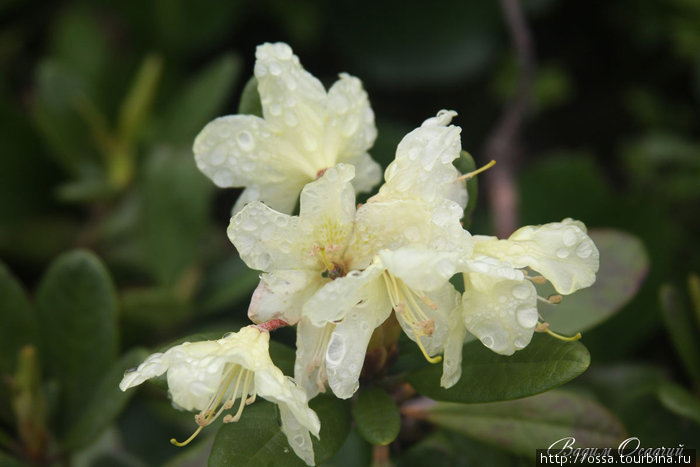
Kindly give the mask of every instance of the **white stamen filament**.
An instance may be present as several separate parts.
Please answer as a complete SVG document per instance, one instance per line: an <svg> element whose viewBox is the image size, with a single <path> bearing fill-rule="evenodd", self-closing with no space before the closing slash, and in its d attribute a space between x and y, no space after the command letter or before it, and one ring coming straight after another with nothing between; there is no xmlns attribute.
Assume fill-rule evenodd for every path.
<svg viewBox="0 0 700 467"><path fill-rule="evenodd" d="M441 361L441 356L431 357L427 352L420 337L432 335L434 328L434 321L426 316L415 297L417 297L424 303L433 310L437 310L437 305L426 296L415 292L402 281L385 271L382 276L384 280L392 306L396 313L401 316L410 327L413 332L419 347L427 361L431 363L437 363Z"/></svg>

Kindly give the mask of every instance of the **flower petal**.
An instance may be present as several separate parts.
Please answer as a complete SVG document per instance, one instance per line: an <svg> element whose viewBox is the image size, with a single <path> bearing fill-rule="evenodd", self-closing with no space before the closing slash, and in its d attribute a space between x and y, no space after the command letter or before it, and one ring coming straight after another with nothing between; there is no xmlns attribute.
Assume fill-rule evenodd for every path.
<svg viewBox="0 0 700 467"><path fill-rule="evenodd" d="M324 138L324 151L328 154L338 154L338 161L345 161L350 157L366 153L373 145L377 135L374 116L367 95L359 79L342 72L339 78L328 91L326 111L326 124Z"/></svg>
<svg viewBox="0 0 700 467"><path fill-rule="evenodd" d="M304 69L290 47L283 43L266 43L259 46L256 51L256 63L254 71L256 77L264 115L285 147L283 152L292 155L294 159L309 161L311 169L307 172L313 178L318 170L335 165L336 161L327 162L321 149L326 109L327 94L320 81Z"/></svg>
<svg viewBox="0 0 700 467"><path fill-rule="evenodd" d="M450 314L459 304L459 294L451 283L445 281L440 288L424 293L427 300L424 301L419 298L415 298L415 303L419 306L424 316L431 322L432 332L428 335L424 335L420 336L420 341L428 355L433 356L443 351L448 334L449 328L449 322L448 318ZM417 338L414 327L413 327L403 312L396 312L397 320L408 337L416 343Z"/></svg>
<svg viewBox="0 0 700 467"><path fill-rule="evenodd" d="M369 341L376 327L385 321L391 312L391 307L382 288L380 281L374 281L368 288L374 289L363 302L351 308L342 321L336 325L328 344L325 358L329 386L337 397L344 399L351 397L359 386L359 378L363 365Z"/></svg>
<svg viewBox="0 0 700 467"><path fill-rule="evenodd" d="M325 383L327 379L325 358L328 341L335 325L331 323L321 327L314 326L307 318L303 317L297 324L296 355L294 371L294 377L298 384L304 388L309 399L313 398L320 392L325 392Z"/></svg>
<svg viewBox="0 0 700 467"><path fill-rule="evenodd" d="M295 324L299 321L304 303L323 285L324 281L319 271L309 270L277 270L271 273L262 274L260 282L252 296L248 311L248 317L257 324L277 319L281 319L291 325Z"/></svg>
<svg viewBox="0 0 700 467"><path fill-rule="evenodd" d="M328 168L319 179L305 186L301 193L300 204L300 218L302 222L311 223L322 227L314 229L315 233L323 230L323 236L328 236L328 239L319 239L319 244L324 246L335 245L343 248L347 242L347 238L352 230L356 211L354 190L350 182L354 178L355 168L351 165L341 163L336 166Z"/></svg>
<svg viewBox="0 0 700 467"><path fill-rule="evenodd" d="M231 219L227 232L230 240L235 246L244 262L252 269L269 272L278 269L298 269L305 268L312 269L317 268L317 262L312 254L310 236L313 226L300 223L298 218L277 212L260 202L256 201L249 204Z"/></svg>
<svg viewBox="0 0 700 467"><path fill-rule="evenodd" d="M381 250L378 255L386 268L392 275L401 279L412 289L423 291L435 290L443 286L455 274L458 257L458 253L447 251L436 251L415 246L408 246L393 250Z"/></svg>
<svg viewBox="0 0 700 467"><path fill-rule="evenodd" d="M448 319L448 332L444 348L443 359L443 372L440 383L442 387L449 388L458 382L461 377L462 371L461 362L462 364L462 351L467 331L465 327L462 315L462 310L460 306L456 306L449 314Z"/></svg>
<svg viewBox="0 0 700 467"><path fill-rule="evenodd" d="M456 112L442 110L436 117L426 120L421 126L404 137L397 149L395 161L391 163L385 172L385 182L376 197L378 201L386 199L420 199L429 204L440 203L445 199L451 199L455 202L466 203L466 193L457 195L457 191L466 190L463 183L454 181L460 174L451 162L458 157L461 149L460 128L449 124ZM458 206L463 210L465 205Z"/></svg>
<svg viewBox="0 0 700 467"><path fill-rule="evenodd" d="M384 270L383 264L374 264L363 271L352 271L345 276L329 282L319 289L307 302L304 307L303 314L307 317L317 326L322 326L329 322L334 322L342 319L354 309L360 307L365 315L365 320L371 325L377 318L371 313L376 313L381 316L384 312L383 305L389 303L387 295L380 277ZM368 303L378 304L378 308L369 307ZM386 316L390 311L391 305L387 307ZM375 324L381 324L382 320Z"/></svg>
<svg viewBox="0 0 700 467"><path fill-rule="evenodd" d="M274 159L274 153L271 149L271 130L268 123L259 117L248 115L233 115L218 118L208 123L195 139L193 149L198 168L210 178L217 186L224 187L244 186L253 183L279 183L285 178L285 172L280 170Z"/></svg>
<svg viewBox="0 0 700 467"><path fill-rule="evenodd" d="M154 353L147 357L146 360L135 369L127 371L119 385L120 388L123 392L130 388L141 384L147 380L154 377L159 376L166 372L170 364L170 360L169 356L162 353Z"/></svg>
<svg viewBox="0 0 700 467"><path fill-rule="evenodd" d="M588 236L582 223L568 218L560 223L551 223L539 226L526 226L513 233L508 240L479 239L475 245L475 251L507 261L517 268L530 267L546 277L560 294L569 294L579 289L592 285L599 266L599 253L594 243Z"/></svg>
<svg viewBox="0 0 700 467"><path fill-rule="evenodd" d="M286 435L289 444L292 448L297 456L303 460L307 465L311 466L315 465L313 446L310 435L309 430L300 424L290 409L282 403L279 406L280 411L281 427L282 432Z"/></svg>
<svg viewBox="0 0 700 467"><path fill-rule="evenodd" d="M382 168L367 152L342 158L345 163L353 165L356 171L356 175L352 182L355 191L360 193L371 192L374 188L382 179Z"/></svg>
<svg viewBox="0 0 700 467"><path fill-rule="evenodd" d="M275 210L282 213L289 214L293 212L297 204L297 198L302 189L310 180L304 176L295 176L294 172L290 171L288 177L282 181L273 183L250 184L240 194L232 210L232 216L241 211L246 205L254 201L260 201Z"/></svg>
<svg viewBox="0 0 700 467"><path fill-rule="evenodd" d="M482 341L485 346L497 353L505 355L511 355L517 350L524 348L530 341L538 321L537 302L537 295L534 285L528 280L512 280L499 277L476 273L468 273L463 298L463 315L466 328L473 334Z"/></svg>

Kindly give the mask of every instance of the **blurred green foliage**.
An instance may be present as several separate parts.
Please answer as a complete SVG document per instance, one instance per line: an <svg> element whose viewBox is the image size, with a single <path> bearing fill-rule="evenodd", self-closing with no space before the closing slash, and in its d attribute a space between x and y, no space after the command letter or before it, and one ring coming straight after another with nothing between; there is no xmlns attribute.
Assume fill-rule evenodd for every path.
<svg viewBox="0 0 700 467"><path fill-rule="evenodd" d="M391 160L400 137L441 108L458 110L465 154L460 162L466 172L489 161L482 148L505 102L514 95L519 69L497 1L383 2L160 0L145 3L72 0L35 5L15 0L0 4L0 141L0 397L0 465L50 465L221 465L233 456L251 457L258 443L276 443L272 454L288 450L276 424L274 407L261 401L248 409L241 423L212 428L184 452L166 441L191 433L193 415L173 410L157 384L123 394L116 386L124 370L142 361L147 349L159 349L187 335L218 336L241 327L258 274L245 268L224 234L237 190L217 190L195 167L190 145L198 132L213 117L239 112L260 113L252 72L255 45L281 39L291 44L307 68L328 84L342 70L362 78L377 116L379 137L371 154L385 166ZM397 407L384 395L393 378L407 376L419 392L441 399L438 367L418 369L413 349L399 349L399 359L386 379L350 403L323 396L313 402L324 422L316 455L330 465L367 465L372 457L372 444L387 444L397 465L515 465L532 460L528 452L567 430L595 428L607 442L626 434L639 437L645 446L692 444L700 438L700 280L700 169L700 4L695 0L591 2L525 0L538 65L517 166L520 224L537 224L574 217L594 230L601 252L601 276L596 286L543 313L561 333L585 330L583 343L565 344L537 335L534 344L497 368L478 342L465 344L464 377L450 401L468 402L529 396L573 378L591 367L564 390L490 405L440 404L426 417L438 428L430 430L403 414L402 430L377 422L375 406ZM475 233L491 234L488 200L482 191L475 211L477 186L474 180L465 224ZM557 352L567 352L570 369L559 367L548 378L516 368L509 375L483 369L516 367L535 353L538 372L558 365ZM484 435L508 422L513 430L530 429L541 438L495 438ZM271 355L287 375L293 373L293 351L275 342ZM293 331L282 330L279 340L293 342ZM350 431L351 412L359 422Z"/></svg>

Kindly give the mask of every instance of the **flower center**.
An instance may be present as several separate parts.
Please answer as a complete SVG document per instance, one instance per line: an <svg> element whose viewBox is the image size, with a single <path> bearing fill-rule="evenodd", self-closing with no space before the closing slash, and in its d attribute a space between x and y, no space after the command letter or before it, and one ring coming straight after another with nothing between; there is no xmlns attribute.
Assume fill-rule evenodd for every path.
<svg viewBox="0 0 700 467"><path fill-rule="evenodd" d="M420 301L433 310L437 310L437 305L429 299L426 295L416 291L407 286L402 280L395 277L387 271L384 270L383 277L393 309L399 318L410 327L415 337L416 342L427 361L431 363L437 363L441 361L441 356L430 357L420 337L430 336L434 333L435 327L435 323L433 319L427 317L419 302Z"/></svg>
<svg viewBox="0 0 700 467"><path fill-rule="evenodd" d="M237 364L229 364L225 369L222 378L222 382L215 393L211 398L206 408L194 416L196 422L199 426L195 432L184 442L179 442L171 438L171 443L179 447L189 444L199 433L204 427L210 424L219 417L223 411L231 409L234 405L237 398L240 398L238 409L235 415L227 414L223 419L224 423L236 422L240 419L244 407L253 403L256 398L255 392L249 397L247 397L253 387L253 371L245 369Z"/></svg>

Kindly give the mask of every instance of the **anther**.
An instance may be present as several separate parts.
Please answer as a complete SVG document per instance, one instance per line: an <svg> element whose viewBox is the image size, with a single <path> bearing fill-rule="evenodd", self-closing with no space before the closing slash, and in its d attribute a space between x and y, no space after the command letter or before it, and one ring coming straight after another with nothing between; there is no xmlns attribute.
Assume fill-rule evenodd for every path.
<svg viewBox="0 0 700 467"><path fill-rule="evenodd" d="M526 276L526 278L533 282L533 283L541 285L541 284L545 284L547 281L547 279L543 276L539 275L541 276Z"/></svg>
<svg viewBox="0 0 700 467"><path fill-rule="evenodd" d="M561 295L557 294L555 294L548 296L547 299L550 303L554 304L558 304L562 302L563 298Z"/></svg>

